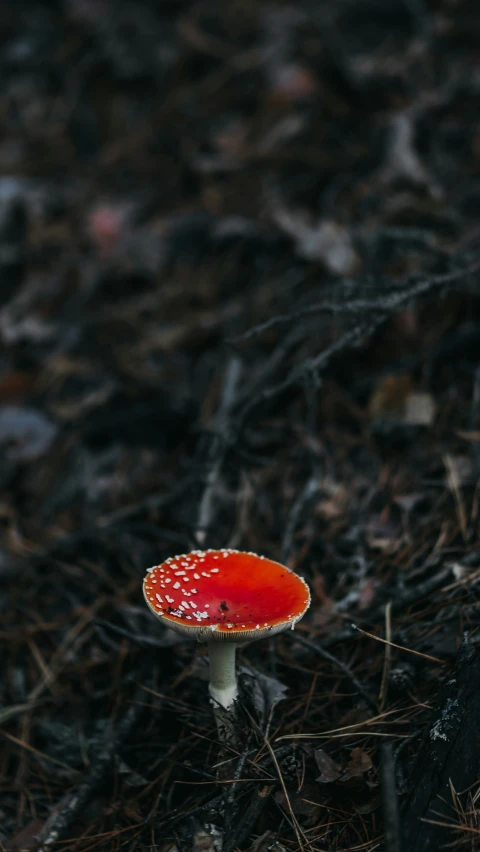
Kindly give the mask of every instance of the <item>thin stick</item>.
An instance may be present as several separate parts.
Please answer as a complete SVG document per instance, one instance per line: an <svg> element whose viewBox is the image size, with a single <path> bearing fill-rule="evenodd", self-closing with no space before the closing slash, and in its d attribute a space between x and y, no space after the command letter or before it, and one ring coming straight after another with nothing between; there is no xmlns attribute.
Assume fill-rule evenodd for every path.
<svg viewBox="0 0 480 852"><path fill-rule="evenodd" d="M308 305L293 313L275 316L251 328L242 334L228 340L227 342L234 343L243 342L254 336L259 335L273 327L282 324L286 324L309 315L323 312L333 314L352 314L356 316L361 314L379 312L379 313L392 312L399 310L404 303L411 301L419 295L438 286L447 286L461 278L477 271L480 265L478 261L469 268L438 276L415 283L408 288L408 280L404 289L400 289L376 299L356 299L343 303L338 303L326 300Z"/></svg>
<svg viewBox="0 0 480 852"><path fill-rule="evenodd" d="M447 663L438 658L410 649L374 635L360 628L356 625L352 623L351 627L362 634L374 640L398 649L443 665Z"/></svg>
<svg viewBox="0 0 480 852"><path fill-rule="evenodd" d="M387 603L385 610L385 633L387 643L385 649L385 654L381 685L379 696L380 709L383 710L386 702L388 687L388 679L390 671L391 661L391 601Z"/></svg>
<svg viewBox="0 0 480 852"><path fill-rule="evenodd" d="M317 737L322 737L340 732L351 730L357 728L362 725L367 726L377 722L381 724L389 724L381 720L396 713L405 712L411 709L417 709L417 705L413 705L405 708L395 708L371 718L358 723L326 731L321 734L299 734L283 735L277 738L276 742L283 740L302 738ZM398 724L401 720L392 720L393 722Z"/></svg>
<svg viewBox="0 0 480 852"><path fill-rule="evenodd" d="M421 816L421 821L429 824L447 828L454 830L458 832L462 831L466 831L477 835L480 834L480 830L468 825L462 824L455 824L443 821L438 821L422 817Z"/></svg>
<svg viewBox="0 0 480 852"><path fill-rule="evenodd" d="M338 739L346 737L358 737L360 736L393 738L391 737L394 736L398 739L407 739L411 738L411 734L393 734L390 732L377 732L371 731L358 730L350 732L346 732L339 734L332 735L328 734L304 734L292 735L287 738L308 739L324 739L329 740L334 739Z"/></svg>

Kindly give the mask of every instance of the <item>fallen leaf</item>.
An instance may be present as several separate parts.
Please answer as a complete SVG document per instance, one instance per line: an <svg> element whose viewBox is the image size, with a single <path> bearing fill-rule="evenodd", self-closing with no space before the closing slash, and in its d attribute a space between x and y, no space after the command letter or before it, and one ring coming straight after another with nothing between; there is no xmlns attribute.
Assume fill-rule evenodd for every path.
<svg viewBox="0 0 480 852"><path fill-rule="evenodd" d="M259 718L263 721L268 719L273 709L278 703L286 698L287 686L279 681L251 668L242 666L240 669L240 674L248 678L250 690L254 705Z"/></svg>
<svg viewBox="0 0 480 852"><path fill-rule="evenodd" d="M357 747L352 750L350 760L345 771L342 775L342 781L345 781L355 777L361 776L373 767L372 761L368 754L360 748Z"/></svg>
<svg viewBox="0 0 480 852"><path fill-rule="evenodd" d="M315 749L315 760L318 768L321 774L316 780L321 783L332 783L339 779L342 775L342 772L339 766L326 753L323 749Z"/></svg>

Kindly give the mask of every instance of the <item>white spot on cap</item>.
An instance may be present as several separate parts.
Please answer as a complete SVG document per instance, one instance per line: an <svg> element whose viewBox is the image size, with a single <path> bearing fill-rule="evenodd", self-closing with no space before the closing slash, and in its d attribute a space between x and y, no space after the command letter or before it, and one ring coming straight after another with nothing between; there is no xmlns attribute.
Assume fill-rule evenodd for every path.
<svg viewBox="0 0 480 852"><path fill-rule="evenodd" d="M175 576L185 576L185 571L181 570L183 571L175 571Z"/></svg>
<svg viewBox="0 0 480 852"><path fill-rule="evenodd" d="M211 573L219 573L219 569L217 568L212 568L211 571Z"/></svg>
<svg viewBox="0 0 480 852"><path fill-rule="evenodd" d="M198 573L194 573L193 577L197 580L200 579L200 575Z"/></svg>
<svg viewBox="0 0 480 852"><path fill-rule="evenodd" d="M181 582L176 581L173 586L174 589L179 589L181 584L179 583Z"/></svg>
<svg viewBox="0 0 480 852"><path fill-rule="evenodd" d="M172 598L168 595L166 595L166 598L167 602L171 604L174 603L174 599Z"/></svg>
<svg viewBox="0 0 480 852"><path fill-rule="evenodd" d="M163 603L163 601L162 597L158 594L155 595L155 596L157 600L161 603Z"/></svg>

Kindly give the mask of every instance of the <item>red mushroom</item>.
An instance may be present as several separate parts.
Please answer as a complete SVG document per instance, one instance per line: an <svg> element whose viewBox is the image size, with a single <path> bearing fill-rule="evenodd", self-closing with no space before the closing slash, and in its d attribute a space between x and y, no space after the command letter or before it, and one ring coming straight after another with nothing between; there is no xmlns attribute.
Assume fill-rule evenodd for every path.
<svg viewBox="0 0 480 852"><path fill-rule="evenodd" d="M235 650L237 644L276 634L293 627L302 618L310 603L310 591L304 580L283 565L252 553L228 549L202 551L198 550L188 554L169 558L162 564L149 569L144 581L144 596L152 612L177 632L208 643L210 663L210 677L209 692L214 705L228 712L238 696L235 669ZM222 713L222 725L226 721Z"/></svg>

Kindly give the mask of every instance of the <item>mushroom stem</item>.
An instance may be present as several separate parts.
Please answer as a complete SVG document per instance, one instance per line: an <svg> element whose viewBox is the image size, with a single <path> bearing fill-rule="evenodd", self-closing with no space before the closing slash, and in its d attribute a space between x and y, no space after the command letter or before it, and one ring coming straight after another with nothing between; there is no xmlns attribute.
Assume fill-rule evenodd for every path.
<svg viewBox="0 0 480 852"><path fill-rule="evenodd" d="M210 666L210 676L209 691L213 708L219 741L224 745L234 746L237 741L237 722L236 701L238 694L235 667L235 657L236 647L235 643L225 643L212 641L208 643Z"/></svg>
<svg viewBox="0 0 480 852"><path fill-rule="evenodd" d="M235 666L235 660L236 644L228 642L217 642L213 641L208 643L208 647L210 664L210 678L209 691L215 705L220 705L224 710L229 710L237 699L238 691L237 686Z"/></svg>

